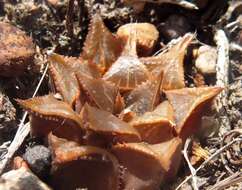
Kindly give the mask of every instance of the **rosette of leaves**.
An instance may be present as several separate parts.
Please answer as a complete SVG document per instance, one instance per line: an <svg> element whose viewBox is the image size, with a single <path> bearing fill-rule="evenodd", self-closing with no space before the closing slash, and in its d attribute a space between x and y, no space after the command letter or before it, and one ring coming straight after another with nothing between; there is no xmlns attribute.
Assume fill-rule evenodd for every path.
<svg viewBox="0 0 242 190"><path fill-rule="evenodd" d="M140 58L137 54L137 49L140 45L135 31L130 33L129 37L124 39L110 32L104 24L100 16L95 15L92 20L83 50L80 57L69 57L53 54L49 57L50 67L49 71L56 91L61 95L61 99L57 99L52 93L48 95L24 100L18 100L19 104L29 112L31 125L31 135L46 138L53 157L50 183L54 189L75 189L79 188L116 190L131 189L139 190L144 189L159 189L161 184L175 177L181 161L181 150L185 139L198 131L201 117L206 111L214 97L222 90L218 87L209 87L189 88L185 87L183 65L187 47L195 37L191 34L187 34L178 40L175 45L155 56ZM166 96L166 100L160 98L163 92Z"/></svg>

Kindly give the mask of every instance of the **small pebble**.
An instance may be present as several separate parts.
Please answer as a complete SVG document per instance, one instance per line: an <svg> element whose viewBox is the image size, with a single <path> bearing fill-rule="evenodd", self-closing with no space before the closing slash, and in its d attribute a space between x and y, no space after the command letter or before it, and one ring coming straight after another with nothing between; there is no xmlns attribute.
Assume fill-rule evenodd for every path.
<svg viewBox="0 0 242 190"><path fill-rule="evenodd" d="M165 37L167 41L169 41L173 39L175 39L182 36L191 31L191 27L186 17L185 17L181 15L173 15L169 16L164 25L161 29L161 34Z"/></svg>
<svg viewBox="0 0 242 190"><path fill-rule="evenodd" d="M42 145L37 145L35 146L27 149L27 150L23 156L23 158L28 164L30 168L36 175L42 179L47 177L49 173L51 165L51 153L49 149Z"/></svg>
<svg viewBox="0 0 242 190"><path fill-rule="evenodd" d="M12 170L8 172L3 174L0 178L0 189L3 190L51 190L51 188L49 187L31 172L23 167L20 167L22 168L16 170Z"/></svg>
<svg viewBox="0 0 242 190"><path fill-rule="evenodd" d="M217 52L216 48L210 46L204 45L199 48L197 53L197 57L195 61L195 65L198 70L203 74L205 75L214 74L216 73L216 68L217 56Z"/></svg>

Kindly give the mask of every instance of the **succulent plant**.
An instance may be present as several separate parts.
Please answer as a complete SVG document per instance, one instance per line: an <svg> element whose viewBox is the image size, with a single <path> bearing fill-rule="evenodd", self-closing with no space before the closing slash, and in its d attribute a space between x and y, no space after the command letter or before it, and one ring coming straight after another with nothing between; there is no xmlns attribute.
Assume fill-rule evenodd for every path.
<svg viewBox="0 0 242 190"><path fill-rule="evenodd" d="M47 138L53 157L50 182L55 189L75 189L79 188L117 190L124 190L159 189L161 183L174 178L179 168L181 157L181 150L186 138L194 134L198 131L201 117L205 112L212 100L222 89L218 87L185 88L183 66L185 53L188 46L195 36L188 34L178 40L175 45L156 56L139 58L137 54L137 36L135 31L131 31L125 38L113 34L107 29L99 15L95 15L92 20L81 57L66 57L54 54L49 57L50 67L50 74L56 90L61 94L62 100L57 100L53 94L24 100L18 100L19 104L30 113L32 135L40 137ZM162 100L160 95L164 92L167 100ZM150 25L139 25L143 27L150 27ZM150 29L144 28L144 32Z"/></svg>

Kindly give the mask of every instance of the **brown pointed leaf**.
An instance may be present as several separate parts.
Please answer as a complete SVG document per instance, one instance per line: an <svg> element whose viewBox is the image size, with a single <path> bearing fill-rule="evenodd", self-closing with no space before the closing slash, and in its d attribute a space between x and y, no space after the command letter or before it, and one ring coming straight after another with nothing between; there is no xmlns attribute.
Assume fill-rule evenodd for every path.
<svg viewBox="0 0 242 190"><path fill-rule="evenodd" d="M92 78L101 78L101 73L100 73L98 68L96 64L94 64L87 60L81 59L83 58L70 57L66 57L64 58L67 64L71 67L74 72L78 74L78 73L86 76Z"/></svg>
<svg viewBox="0 0 242 190"><path fill-rule="evenodd" d="M38 116L48 117L68 119L74 122L78 125L81 125L81 121L78 115L78 114L75 113L67 103L57 100L52 94L44 96L32 98L25 100L21 100L19 99L17 100L20 105L30 113L35 115Z"/></svg>
<svg viewBox="0 0 242 190"><path fill-rule="evenodd" d="M53 97L53 95L49 95L41 97L37 97L25 100L17 100L18 103L32 115L31 122L31 128L33 135L38 136L46 136L52 131L55 135L79 142L81 138L83 133L82 122L78 114L72 110L72 108L66 103L58 100Z"/></svg>
<svg viewBox="0 0 242 190"><path fill-rule="evenodd" d="M112 152L116 155L120 163L124 168L124 175L123 179L124 183L124 189L127 190L133 189L137 190L141 190L152 189L152 190L159 189L162 181L171 180L175 176L180 165L181 157L181 153L182 143L180 138L176 137L168 141L158 144L151 145L144 143L130 143L114 145L112 148Z"/></svg>
<svg viewBox="0 0 242 190"><path fill-rule="evenodd" d="M172 132L174 124L174 114L173 109L169 102L168 101L164 101L159 105L157 107L154 111L144 113L143 115L134 117L129 124L135 128L137 129L141 136L142 140L148 143L153 144L162 142L171 139L173 136Z"/></svg>
<svg viewBox="0 0 242 190"><path fill-rule="evenodd" d="M94 105L101 109L109 112L114 113L115 105L116 98L118 94L118 89L116 86L109 82L102 79L95 79L86 77L83 75L76 74L79 82L87 97L87 101L90 103L94 103Z"/></svg>
<svg viewBox="0 0 242 190"><path fill-rule="evenodd" d="M158 104L159 104L160 98L160 88L161 80L160 78L157 80L148 81L142 84L137 87L132 91L131 92L125 100L125 104L128 110L130 110L136 114L139 115L145 114L144 113L149 111L153 111Z"/></svg>
<svg viewBox="0 0 242 190"><path fill-rule="evenodd" d="M19 99L17 100L20 105L30 113L35 115L38 116L48 117L68 119L76 123L76 124L81 126L81 121L78 115L79 114L76 114L68 104L62 101L57 100L52 94L40 97L36 97L25 100L21 100Z"/></svg>
<svg viewBox="0 0 242 190"><path fill-rule="evenodd" d="M179 40L177 44L173 45L167 52L163 52L161 53L157 56L153 57L141 58L141 62L145 64L150 72L155 76L160 76L161 73L163 73L163 77L162 81L161 88L167 90L172 89L183 88L185 87L184 76L184 69L183 67L184 59L188 45L190 44L194 37L195 36L191 34L187 34Z"/></svg>
<svg viewBox="0 0 242 190"><path fill-rule="evenodd" d="M164 176L165 170L159 158L159 155L152 151L147 144L143 143L126 143L124 144L120 144L112 146L112 151L119 161L121 166L123 166L124 170L123 179L122 178L124 187L123 190L129 190L133 189L138 190L145 190L150 189L155 190L159 190L159 188Z"/></svg>
<svg viewBox="0 0 242 190"><path fill-rule="evenodd" d="M137 56L136 47L136 41L131 38L129 38L125 46L121 56L115 62L105 74L103 77L106 80L112 82L117 85L120 89L122 91L128 91L133 89L144 82L151 78L150 74L143 63L140 62Z"/></svg>
<svg viewBox="0 0 242 190"><path fill-rule="evenodd" d="M139 60L137 57L127 56L122 56L118 58L118 59L105 74L103 77L106 80L112 82L117 85L120 89L122 91L128 91L133 89L144 82L151 78L150 74L146 68Z"/></svg>
<svg viewBox="0 0 242 190"><path fill-rule="evenodd" d="M85 59L90 60L92 63L97 64L103 74L112 64L117 58L120 54L122 50L122 47L121 40L118 40L106 27L103 22L101 18L98 14L97 14L93 16L89 29L88 35L87 35L83 50L81 57Z"/></svg>
<svg viewBox="0 0 242 190"><path fill-rule="evenodd" d="M132 127L110 113L106 111L101 110L94 107L92 107L87 104L85 104L84 108L82 111L82 119L84 123L84 127L95 135L107 140L108 143L112 142L113 140L122 141L132 142L136 142L140 140L140 137L137 131ZM96 140L98 139L93 139Z"/></svg>
<svg viewBox="0 0 242 190"><path fill-rule="evenodd" d="M68 146L68 148L73 147L71 146L75 147L79 145L79 144L73 141L68 141L67 139L56 137L58 136L53 135L53 134L51 131L48 135L48 145L52 153L53 158L54 157L56 156L55 154L55 150L60 147L64 145L64 144Z"/></svg>
<svg viewBox="0 0 242 190"><path fill-rule="evenodd" d="M159 156L159 157L164 168L165 168L164 181L165 182L172 180L176 175L178 171L181 162L182 154L181 155L182 147L182 141L179 137L175 137L171 139L162 143L151 145L148 146Z"/></svg>
<svg viewBox="0 0 242 190"><path fill-rule="evenodd" d="M221 92L222 88L218 87L200 87L198 88L186 88L174 90L165 91L165 93L169 101L173 107L175 114L176 130L180 137L185 138L186 138L197 131L198 131L201 121L201 116L209 109L211 101L212 101L215 96Z"/></svg>
<svg viewBox="0 0 242 190"><path fill-rule="evenodd" d="M49 144L52 151L53 157L51 173L51 183L54 188L60 190L75 190L79 188L86 188L92 190L119 190L119 164L116 158L111 154L105 150L97 147L89 146L80 146L73 142L60 140L53 136L49 138Z"/></svg>
<svg viewBox="0 0 242 190"><path fill-rule="evenodd" d="M71 70L71 69L66 63L64 57L57 54L51 54L53 55L49 56L50 66L50 72L54 82L56 88L58 92L62 95L63 99L67 102L72 106L74 106L76 100L79 98L80 94L80 90L78 82L75 75Z"/></svg>

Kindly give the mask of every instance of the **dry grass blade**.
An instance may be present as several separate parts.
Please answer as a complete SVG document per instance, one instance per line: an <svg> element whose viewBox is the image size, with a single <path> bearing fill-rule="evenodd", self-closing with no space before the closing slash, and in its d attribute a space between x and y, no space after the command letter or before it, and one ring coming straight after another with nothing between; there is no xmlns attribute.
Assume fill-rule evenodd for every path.
<svg viewBox="0 0 242 190"><path fill-rule="evenodd" d="M18 148L20 147L24 140L27 135L29 134L30 130L30 124L29 122L25 124L24 123L27 116L27 112L25 112L22 118L20 123L16 134L13 140L7 150L7 152L3 157L1 161L0 159L0 175L4 170L4 169ZM42 83L47 72L48 68L49 65L47 64L45 69L38 84L32 97L35 97Z"/></svg>
<svg viewBox="0 0 242 190"><path fill-rule="evenodd" d="M206 160L195 170L195 174L199 171L208 163L216 157L225 150L227 149L233 144L237 142L242 142L242 136L241 136L237 138L232 141L226 145L224 146L219 149ZM179 184L175 190L178 190L179 189L194 176L192 175L189 176Z"/></svg>
<svg viewBox="0 0 242 190"><path fill-rule="evenodd" d="M12 142L8 148L7 150L7 154L3 156L3 160L1 160L0 165L0 173L2 173L3 172L5 167L12 157L13 155L16 151L21 145L27 135L29 134L30 130L30 124L29 122L24 125L20 125L14 138Z"/></svg>
<svg viewBox="0 0 242 190"><path fill-rule="evenodd" d="M193 166L192 166L190 162L187 154L187 150L191 141L191 140L192 139L188 138L185 143L184 148L182 152L186 161L188 165L192 175L192 179L193 183L192 182L193 188L194 190L198 190L197 181L196 175L196 171Z"/></svg>
<svg viewBox="0 0 242 190"><path fill-rule="evenodd" d="M236 172L238 173L235 173L227 178L217 183L211 188L208 190L217 190L224 189L228 187L237 183L241 183L242 181L242 177L241 172Z"/></svg>
<svg viewBox="0 0 242 190"><path fill-rule="evenodd" d="M221 135L230 130L231 130L230 122L226 111L226 107L228 104L228 89L227 89L229 82L229 42L224 31L222 30L217 30L215 34L215 40L217 45L217 49L218 55L216 69L216 78L217 76L216 82L216 86L223 87L224 89L217 97L215 102L215 106L217 111L219 114L220 122L221 126L220 129L220 133Z"/></svg>

